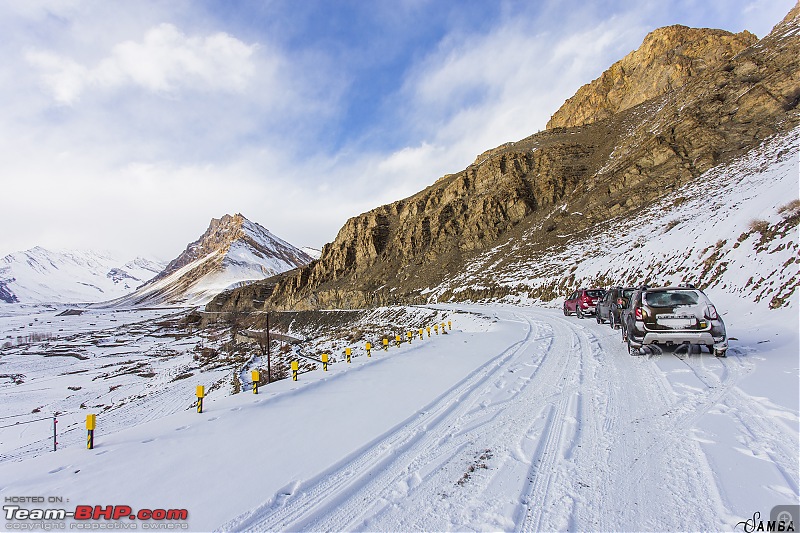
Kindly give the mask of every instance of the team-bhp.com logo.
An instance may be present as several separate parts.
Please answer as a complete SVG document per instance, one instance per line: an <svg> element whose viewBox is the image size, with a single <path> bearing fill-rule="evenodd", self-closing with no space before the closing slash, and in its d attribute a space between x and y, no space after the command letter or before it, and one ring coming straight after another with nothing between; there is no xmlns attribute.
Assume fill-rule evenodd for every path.
<svg viewBox="0 0 800 533"><path fill-rule="evenodd" d="M769 532L784 532L797 531L796 526L800 521L800 505L780 505L775 507L771 510L769 520L761 519L761 512L755 512L752 518L737 523L737 527L741 525L746 533L760 532L764 531Z"/></svg>
<svg viewBox="0 0 800 533"><path fill-rule="evenodd" d="M45 530L66 529L65 519L75 520L70 525L70 529L138 529L139 523L142 529L187 529L188 509L141 509L135 512L130 506L124 505L92 506L79 504L73 511L62 508L24 508L18 505L3 505L6 522L5 526L10 530L23 530L40 529ZM98 524L102 521L116 521L109 524ZM33 527L32 521L38 521L37 527Z"/></svg>

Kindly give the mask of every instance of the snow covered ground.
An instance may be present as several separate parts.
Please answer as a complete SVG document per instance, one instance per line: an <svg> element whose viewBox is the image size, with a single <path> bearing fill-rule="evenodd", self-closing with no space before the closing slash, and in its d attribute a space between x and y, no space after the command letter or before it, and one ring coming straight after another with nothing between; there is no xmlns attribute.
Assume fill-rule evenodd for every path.
<svg viewBox="0 0 800 533"><path fill-rule="evenodd" d="M64 498L64 507L126 505L134 509L187 509L188 521L173 523L195 531L224 530L406 531L427 530L731 530L758 511L765 519L773 506L799 502L800 369L796 307L768 311L732 296L720 307L732 338L728 359L679 352L630 357L621 342L619 331L551 309L506 305L441 307L453 321L453 331L365 355L359 346L351 364L339 361L326 372L316 370L262 387L258 397L249 392L230 395L221 387L206 398L202 415L185 408L197 383L191 377L164 391L159 402L179 402L169 415L154 413L156 402L132 402L98 415L95 450L85 450L81 420L76 419L75 440L55 452L4 456L0 465L0 497ZM0 358L0 375L28 365L30 375L21 386L6 380L0 387L0 426L11 404L18 408L51 402L50 391L68 386L63 375L36 386L45 376L34 369L50 360L36 355L5 357ZM0 429L1 441L25 439L19 428ZM90 323L97 324L123 314L98 312ZM62 504L16 503L22 507L56 508ZM102 356L73 362L77 371L90 361L103 362ZM30 520L5 520L5 529L13 529ZM125 519L116 526L155 524ZM116 378L95 380L107 388Z"/></svg>
<svg viewBox="0 0 800 533"><path fill-rule="evenodd" d="M198 364L193 357L199 337L188 337L181 331L167 324L187 312L171 310L85 311L79 315L61 315L67 308L4 306L0 318L0 342L3 346L0 362L0 426L19 423L18 427L0 428L0 461L31 457L52 449L52 415L58 413L58 441L61 446L81 445L84 441L83 422L88 411L105 417L111 431L186 409L194 400L194 393L181 380L197 371ZM204 379L218 387L231 381L229 367L204 371Z"/></svg>

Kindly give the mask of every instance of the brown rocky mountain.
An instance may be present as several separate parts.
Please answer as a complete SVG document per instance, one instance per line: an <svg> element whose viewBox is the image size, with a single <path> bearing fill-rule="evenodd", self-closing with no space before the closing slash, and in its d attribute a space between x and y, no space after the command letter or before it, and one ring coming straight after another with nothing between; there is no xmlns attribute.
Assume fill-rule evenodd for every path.
<svg viewBox="0 0 800 533"><path fill-rule="evenodd" d="M306 253L277 237L258 224L250 221L240 214L226 215L218 219L212 219L208 228L200 238L187 246L186 250L168 264L164 270L133 293L103 305L122 306L167 305L192 305L206 302L222 291L244 283L267 278L307 264L313 260Z"/></svg>
<svg viewBox="0 0 800 533"><path fill-rule="evenodd" d="M748 152L770 136L792 130L800 121L796 107L800 99L800 44L796 33L800 28L800 7L795 6L767 37L754 43L752 35L673 27L651 32L641 47L583 89L555 115L548 130L485 152L463 171L443 177L424 190L408 198L372 210L348 220L334 241L324 247L321 258L296 272L222 295L209 304L209 309L252 308L254 301L279 309L348 308L399 302L424 303L428 289L467 271L473 259L523 236L531 246L507 247L513 255L524 248L527 262L541 261L565 248L564 234L579 239L597 225L613 219L621 224L644 207L679 190L709 169ZM641 68L631 68L625 61L644 57ZM561 122L583 125L558 128Z"/></svg>
<svg viewBox="0 0 800 533"><path fill-rule="evenodd" d="M241 214L232 215L226 214L219 219L212 218L208 228L199 239L189 244L181 254L169 263L165 269L149 282L155 282L168 276L189 264L212 254L218 254L224 258L234 244L242 244L250 248L257 257L276 263L274 268L265 267L265 272L277 273L287 268L281 268L280 262L293 268L309 263L312 259L308 254L277 238L263 227L248 220ZM229 262L234 260L228 256Z"/></svg>
<svg viewBox="0 0 800 533"><path fill-rule="evenodd" d="M640 47L615 63L597 79L579 89L573 97L567 100L548 122L547 129L585 125L606 118L678 88L707 70L716 68L756 42L758 37L747 31L735 34L720 30L691 28L679 25L675 25L655 30L646 37Z"/></svg>

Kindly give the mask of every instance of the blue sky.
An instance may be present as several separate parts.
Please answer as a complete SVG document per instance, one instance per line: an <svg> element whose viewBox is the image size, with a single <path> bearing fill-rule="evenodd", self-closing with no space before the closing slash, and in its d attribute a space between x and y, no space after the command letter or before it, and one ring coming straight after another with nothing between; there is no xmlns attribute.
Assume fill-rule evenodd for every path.
<svg viewBox="0 0 800 533"><path fill-rule="evenodd" d="M111 249L170 260L205 230L210 218L238 211L294 244L320 247L333 239L346 218L414 193L444 174L460 171L486 149L536 133L565 99L639 44L649 31L670 24L753 31L761 38L794 4L794 0L565 1L325 0L124 2L77 0L50 1L21 0L0 3L1 54L0 184L4 200L0 216L0 255L33 247Z"/></svg>

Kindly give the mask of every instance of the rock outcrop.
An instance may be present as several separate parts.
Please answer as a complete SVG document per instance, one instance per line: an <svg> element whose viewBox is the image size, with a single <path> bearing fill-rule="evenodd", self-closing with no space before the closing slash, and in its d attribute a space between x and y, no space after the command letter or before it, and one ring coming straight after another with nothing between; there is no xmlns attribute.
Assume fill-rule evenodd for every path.
<svg viewBox="0 0 800 533"><path fill-rule="evenodd" d="M517 142L505 144L482 154L466 170L443 177L418 194L349 219L333 242L324 247L321 258L305 268L272 280L260 289L268 307L281 309L348 308L397 303L423 303L429 291L446 277L458 272L468 275L469 258L515 239L529 238L532 228L541 250L561 250L565 235L580 236L598 222L625 216L683 186L717 164L742 154L773 134L788 131L800 122L796 108L800 99L798 6L767 37L755 43L752 34L676 28L657 30L646 39L642 56L651 58L645 70L624 76L608 72L600 80L628 80L595 102L581 98L580 127L554 127ZM212 301L209 309L252 308L253 299L232 291ZM687 69L692 75L677 75Z"/></svg>
<svg viewBox="0 0 800 533"><path fill-rule="evenodd" d="M690 80L727 62L736 55L757 41L757 37L748 31L735 34L720 30L691 28L679 25L674 25L655 30L646 37L640 47L615 63L598 78L580 88L574 96L566 101L551 118L547 125L548 129L579 126L598 121L681 87Z"/></svg>

